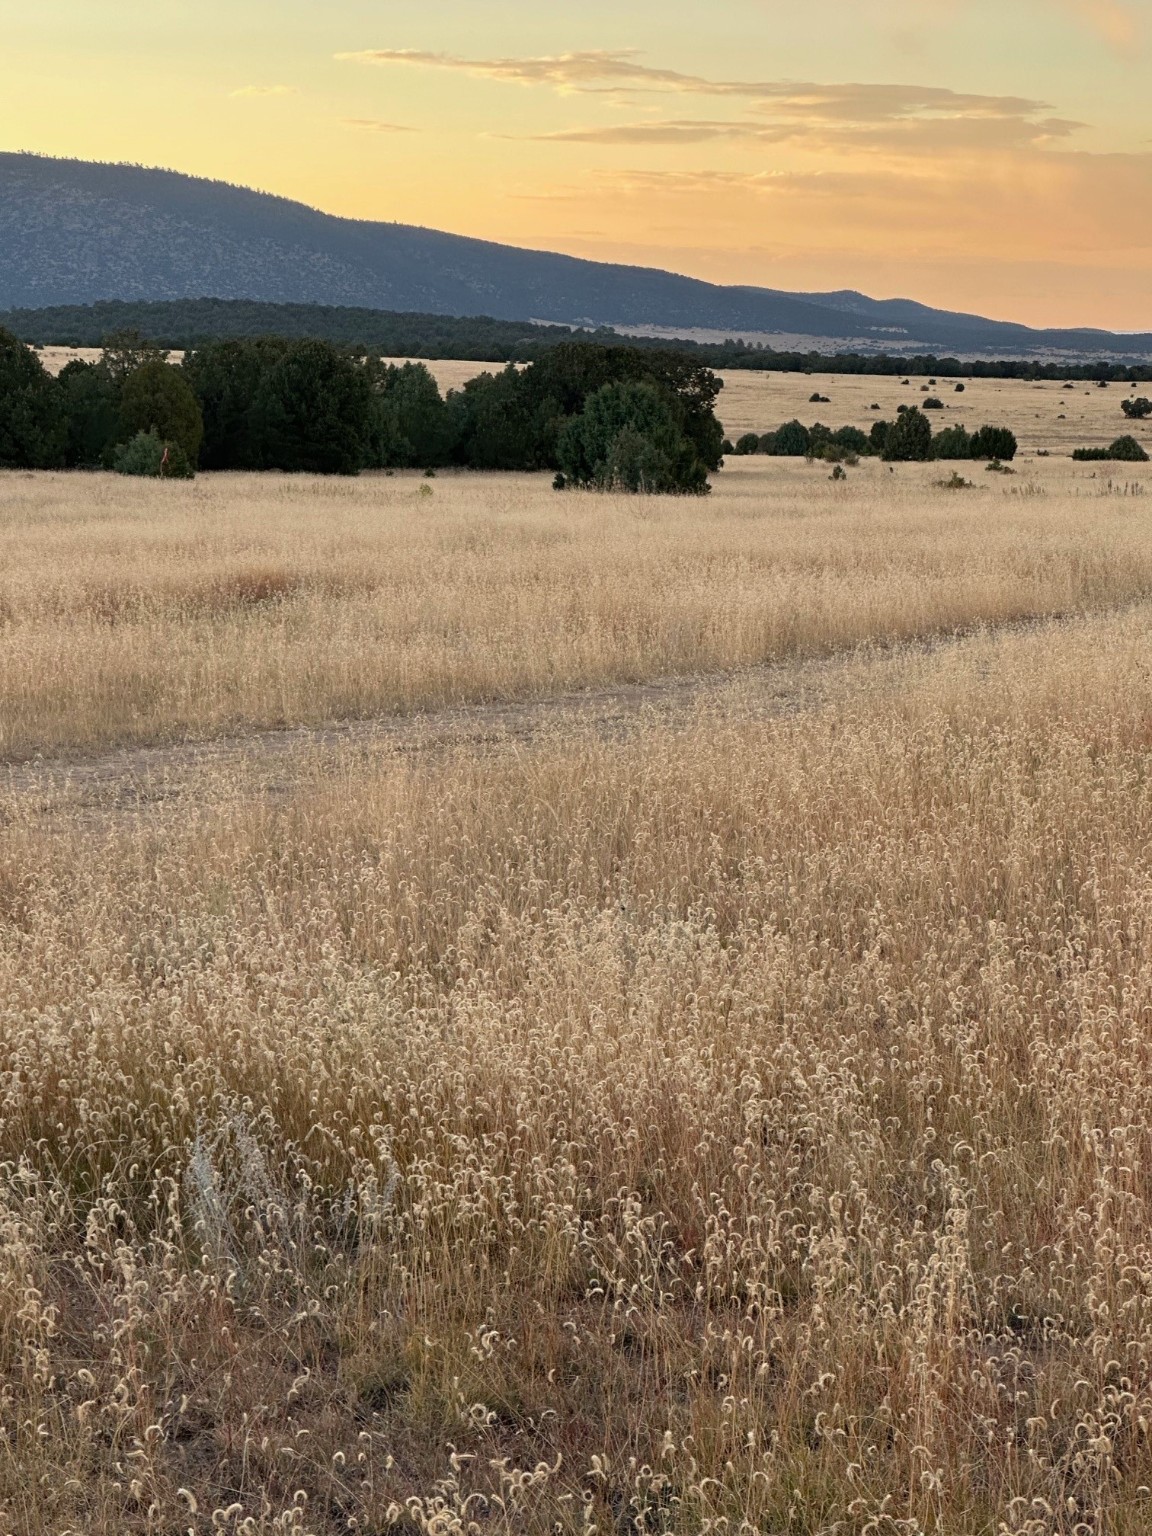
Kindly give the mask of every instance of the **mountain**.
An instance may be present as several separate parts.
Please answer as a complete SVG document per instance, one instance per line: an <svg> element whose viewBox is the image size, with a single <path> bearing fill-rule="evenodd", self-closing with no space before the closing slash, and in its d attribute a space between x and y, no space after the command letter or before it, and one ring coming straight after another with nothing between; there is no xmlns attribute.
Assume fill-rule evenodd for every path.
<svg viewBox="0 0 1152 1536"><path fill-rule="evenodd" d="M1122 335L1096 330L1042 330L938 310L907 300L876 301L853 291L799 294L764 288L720 286L656 269L603 263L512 247L407 225L338 218L284 198L162 170L0 152L0 310L118 300L157 300L205 297L351 306L680 333L706 332L780 339L819 350L914 351L976 355L1152 358L1152 335Z"/></svg>

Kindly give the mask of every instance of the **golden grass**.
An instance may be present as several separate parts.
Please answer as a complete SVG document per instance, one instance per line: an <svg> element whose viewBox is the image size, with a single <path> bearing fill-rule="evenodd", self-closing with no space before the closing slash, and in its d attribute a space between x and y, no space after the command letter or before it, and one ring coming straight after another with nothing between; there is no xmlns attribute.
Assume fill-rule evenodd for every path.
<svg viewBox="0 0 1152 1536"><path fill-rule="evenodd" d="M430 1536L782 1536L1136 1536L1152 1527L1152 672L1152 522L1136 471L1039 459L963 493L939 489L940 467L864 465L833 485L827 467L759 460L726 469L707 503L556 495L533 477L210 478L153 487L100 476L0 476L0 753L13 758L479 700L541 699L570 688L824 655L820 683L771 716L756 678L667 695L664 715L598 732L556 705L550 730L503 738L498 708L469 745L407 730L390 751L350 733L205 753L202 764L136 749L87 764L99 792L74 794L53 762L0 778L0 1536L184 1536L423 1532ZM1066 622L997 634L980 627L1052 613ZM969 638L932 649L882 644L960 630Z"/></svg>
<svg viewBox="0 0 1152 1536"><path fill-rule="evenodd" d="M42 823L33 804L8 803L0 905L0 1528L14 1533L405 1530L435 1532L1137 1533L1152 1517L1152 1178L1152 870L1150 618L1147 609L898 662L901 685L770 724L746 722L737 690L726 709L620 744L565 733L537 748L370 767L329 762L284 806L230 800L228 783L204 784L200 811L129 827Z"/></svg>
<svg viewBox="0 0 1152 1536"><path fill-rule="evenodd" d="M1097 467L1039 460L1006 479L971 468L978 489L958 493L940 489L941 466L860 465L846 485L830 483L826 466L762 459L732 461L708 501L555 494L544 476L367 476L346 483L287 477L204 476L191 484L155 484L102 475L0 476L0 757L424 709L466 701L529 699L585 686L738 667L1030 616L1113 606L1152 592L1152 523L1134 471L1114 482Z"/></svg>

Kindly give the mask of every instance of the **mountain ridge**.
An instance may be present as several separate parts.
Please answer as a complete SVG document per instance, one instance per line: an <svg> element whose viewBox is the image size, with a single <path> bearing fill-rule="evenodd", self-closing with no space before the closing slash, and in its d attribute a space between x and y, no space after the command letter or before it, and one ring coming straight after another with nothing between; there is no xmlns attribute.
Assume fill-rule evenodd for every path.
<svg viewBox="0 0 1152 1536"><path fill-rule="evenodd" d="M1040 329L927 306L908 299L875 300L852 289L806 294L749 285L723 286L655 268L602 262L477 239L413 225L341 218L280 196L166 170L0 151L0 311L117 300L214 298L335 305L572 325L724 331L732 335L785 336L813 342L813 349L906 352L930 350L969 355L1152 357L1152 333L1114 333L1090 328Z"/></svg>

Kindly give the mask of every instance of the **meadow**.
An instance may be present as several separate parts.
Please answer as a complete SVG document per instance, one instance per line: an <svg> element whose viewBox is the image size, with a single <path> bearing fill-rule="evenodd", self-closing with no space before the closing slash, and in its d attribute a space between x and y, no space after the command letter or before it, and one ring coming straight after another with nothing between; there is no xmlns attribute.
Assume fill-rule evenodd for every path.
<svg viewBox="0 0 1152 1536"><path fill-rule="evenodd" d="M1030 456L960 492L941 488L941 467L862 465L834 484L825 466L760 459L730 465L706 502L551 493L546 477L213 478L150 486L99 476L0 476L0 1326L0 1530L14 1536L210 1532L796 1533L800 1536L1128 1536L1152 1523L1152 964L1152 532L1139 474ZM379 715L403 727L376 737L293 730L268 768L272 728ZM466 707L477 730L467 741L436 736L436 721ZM610 717L585 703L624 684L636 690ZM77 801L68 786L88 772L100 791Z"/></svg>

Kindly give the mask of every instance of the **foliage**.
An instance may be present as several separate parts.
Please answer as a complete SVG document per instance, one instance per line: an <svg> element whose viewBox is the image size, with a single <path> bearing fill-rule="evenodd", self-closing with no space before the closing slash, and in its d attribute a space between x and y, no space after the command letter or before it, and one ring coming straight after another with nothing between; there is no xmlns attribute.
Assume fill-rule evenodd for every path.
<svg viewBox="0 0 1152 1536"><path fill-rule="evenodd" d="M264 374L253 407L253 418L261 444L264 467L287 471L353 475L365 464L371 429L371 389L364 370L326 341L301 341L289 345Z"/></svg>
<svg viewBox="0 0 1152 1536"><path fill-rule="evenodd" d="M45 370L39 358L11 333L0 329L0 467L34 469L58 467L64 463L67 435L58 385Z"/></svg>
<svg viewBox="0 0 1152 1536"><path fill-rule="evenodd" d="M143 336L139 331L133 328L126 328L109 332L101 341L103 365L118 388L128 376L147 364L166 363L169 352Z"/></svg>
<svg viewBox="0 0 1152 1536"><path fill-rule="evenodd" d="M944 409L943 401L936 397L930 396L921 403L923 410L940 410Z"/></svg>
<svg viewBox="0 0 1152 1536"><path fill-rule="evenodd" d="M1148 453L1138 441L1130 435L1125 435L1118 438L1106 448L1083 448L1075 450L1072 455L1073 459L1079 461L1101 461L1146 462L1150 459Z"/></svg>
<svg viewBox="0 0 1152 1536"><path fill-rule="evenodd" d="M958 424L942 429L932 440L931 458L941 460L961 460L973 458L971 437L963 425Z"/></svg>
<svg viewBox="0 0 1152 1536"><path fill-rule="evenodd" d="M707 367L677 353L568 343L554 348L526 369L508 368L498 375L483 374L449 396L457 462L476 468L526 470L560 467L559 440L565 422L581 413L589 397L610 383L648 383L664 397L680 432L691 442L695 456L706 473L722 466L724 438L713 408L723 383Z"/></svg>
<svg viewBox="0 0 1152 1536"><path fill-rule="evenodd" d="M760 435L754 432L750 432L741 436L737 441L732 451L738 456L754 455L760 452Z"/></svg>
<svg viewBox="0 0 1152 1536"><path fill-rule="evenodd" d="M606 384L587 399L581 415L569 418L560 432L558 450L562 471L569 483L601 489L658 494L706 494L709 489L706 470L667 396L650 382L614 382Z"/></svg>
<svg viewBox="0 0 1152 1536"><path fill-rule="evenodd" d="M134 477L188 479L194 476L193 464L180 443L162 439L156 429L141 431L114 450L114 469L121 474Z"/></svg>
<svg viewBox="0 0 1152 1536"><path fill-rule="evenodd" d="M608 328L578 330L559 325L309 304L279 304L244 300L188 299L162 302L114 302L9 311L0 318L23 341L97 347L111 330L133 330L173 348L194 349L222 340L267 338L318 339L368 354L398 357L457 358L496 362L534 360L559 343L582 339L649 351L673 350L715 369L901 377L908 375L1038 380L1069 381L1069 364L1016 358L964 360L928 354L905 356L783 351L735 340L716 344L657 338L625 338ZM1135 384L1152 380L1152 365L1087 358L1072 367L1073 378Z"/></svg>
<svg viewBox="0 0 1152 1536"><path fill-rule="evenodd" d="M101 362L95 363L73 360L64 367L59 376L58 383L66 432L64 462L68 467L90 469L108 465L120 424L118 391L109 369Z"/></svg>
<svg viewBox="0 0 1152 1536"><path fill-rule="evenodd" d="M927 460L931 455L932 434L930 421L918 408L913 407L899 414L896 421L886 435L882 455L885 460L902 462Z"/></svg>
<svg viewBox="0 0 1152 1536"><path fill-rule="evenodd" d="M287 341L272 339L222 341L196 350L184 358L183 371L199 401L204 423L204 438L199 459L205 470L256 470L265 466L269 458L263 434L263 424L256 409L265 380L290 347Z"/></svg>
<svg viewBox="0 0 1152 1536"><path fill-rule="evenodd" d="M433 467L449 463L452 452L452 420L435 380L424 364L410 363L397 367L370 359L364 366L372 394L367 461L370 466L381 468Z"/></svg>
<svg viewBox="0 0 1152 1536"><path fill-rule="evenodd" d="M807 456L811 445L811 432L798 420L794 419L780 427L772 436L773 442L771 451L774 456Z"/></svg>
<svg viewBox="0 0 1152 1536"><path fill-rule="evenodd" d="M161 359L151 358L123 376L119 394L119 437L124 442L143 433L154 433L165 443L178 445L189 464L196 465L204 432L203 418L195 393L181 371Z"/></svg>
<svg viewBox="0 0 1152 1536"><path fill-rule="evenodd" d="M1122 401L1122 413L1129 419L1138 420L1152 416L1152 399L1142 396L1134 399Z"/></svg>
<svg viewBox="0 0 1152 1536"><path fill-rule="evenodd" d="M1016 436L1008 428L985 425L972 435L971 454L974 459L984 458L1009 462L1015 458L1018 446Z"/></svg>

